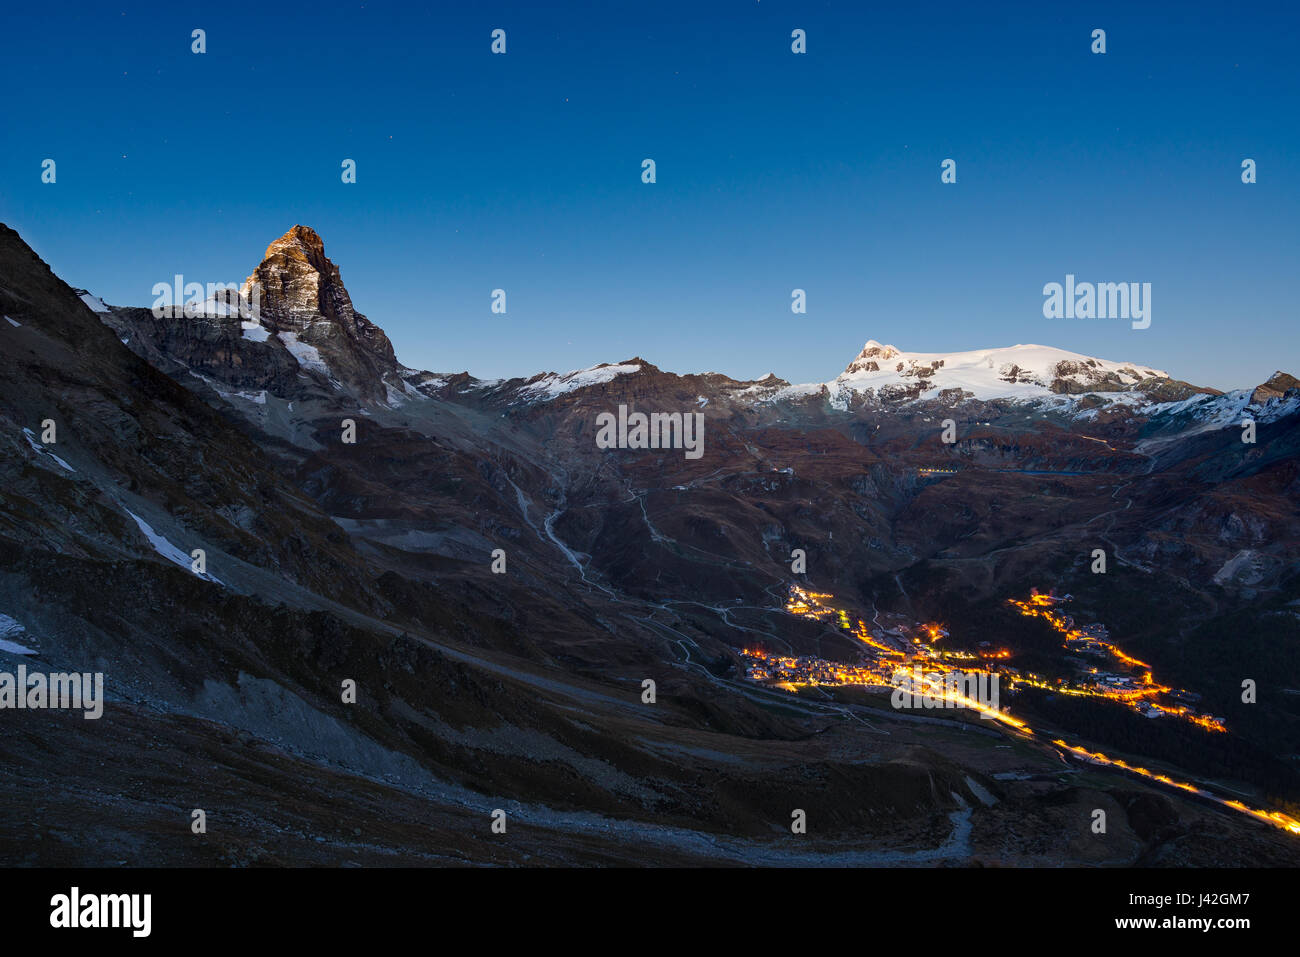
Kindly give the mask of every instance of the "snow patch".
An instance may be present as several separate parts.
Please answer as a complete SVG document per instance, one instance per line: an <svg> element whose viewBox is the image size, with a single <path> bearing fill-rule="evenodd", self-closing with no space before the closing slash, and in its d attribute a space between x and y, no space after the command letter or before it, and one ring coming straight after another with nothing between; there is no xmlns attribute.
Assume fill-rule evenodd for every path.
<svg viewBox="0 0 1300 957"><path fill-rule="evenodd" d="M1237 390L1218 396L1194 396L1182 401L1169 403L1151 403L1140 410L1153 418L1186 415L1192 420L1191 424L1179 427L1176 434L1157 436L1143 439L1134 446L1134 450L1143 455L1199 434L1239 426L1250 404L1250 391ZM1257 421L1270 421L1266 415L1258 415Z"/></svg>
<svg viewBox="0 0 1300 957"><path fill-rule="evenodd" d="M758 401L796 400L821 393L827 388L821 383L789 385L779 388L760 385L750 386L741 391L740 395Z"/></svg>
<svg viewBox="0 0 1300 957"><path fill-rule="evenodd" d="M241 322L242 338L256 342L266 342L269 338L270 332L258 321L250 321L246 320Z"/></svg>
<svg viewBox="0 0 1300 957"><path fill-rule="evenodd" d="M220 387L225 384L191 370L189 374L201 380L222 398L228 400L234 398L239 398L260 405L266 405L268 394L267 389L256 392L227 391Z"/></svg>
<svg viewBox="0 0 1300 957"><path fill-rule="evenodd" d="M307 369L331 376L331 371L319 352L314 346L300 341L294 332L281 332L276 335L302 368Z"/></svg>
<svg viewBox="0 0 1300 957"><path fill-rule="evenodd" d="M146 521L132 512L128 508L127 513L137 524L141 532L146 538L157 553L167 560L184 568L188 571L192 571L192 561L189 555L183 552L163 536L158 534ZM202 573L199 577L217 584L225 584L208 573Z"/></svg>
<svg viewBox="0 0 1300 957"><path fill-rule="evenodd" d="M1253 549L1242 549L1226 562L1213 576L1214 583L1221 586L1229 584L1248 585L1258 584L1266 576L1267 558Z"/></svg>
<svg viewBox="0 0 1300 957"><path fill-rule="evenodd" d="M87 305L93 312L100 313L107 313L110 311L103 301L96 296L89 293L83 293L80 297L81 301Z"/></svg>
<svg viewBox="0 0 1300 957"><path fill-rule="evenodd" d="M413 397L426 397L420 390L425 388L436 389L442 388L448 384L449 379L443 376L434 375L425 371L403 368L398 373L401 378L404 391Z"/></svg>
<svg viewBox="0 0 1300 957"><path fill-rule="evenodd" d="M40 455L47 455L68 472L75 474L76 470L60 457L46 448L36 440L35 434L29 428L23 428L23 432L31 448Z"/></svg>
<svg viewBox="0 0 1300 957"><path fill-rule="evenodd" d="M1262 405L1256 419L1260 422L1271 422L1300 412L1300 397L1292 396L1283 396L1270 399Z"/></svg>
<svg viewBox="0 0 1300 957"><path fill-rule="evenodd" d="M39 653L35 650L13 640L27 633L25 627L9 616L0 613L0 651L7 652L12 654L33 655Z"/></svg>
<svg viewBox="0 0 1300 957"><path fill-rule="evenodd" d="M10 317L6 315L4 318L9 324L15 328L21 327L20 323Z"/></svg>
<svg viewBox="0 0 1300 957"><path fill-rule="evenodd" d="M393 386L392 384L385 380L384 384L386 391L386 404L391 408L395 409L399 408L407 402L407 396L404 389L400 391ZM410 388L408 383L403 383L405 388Z"/></svg>

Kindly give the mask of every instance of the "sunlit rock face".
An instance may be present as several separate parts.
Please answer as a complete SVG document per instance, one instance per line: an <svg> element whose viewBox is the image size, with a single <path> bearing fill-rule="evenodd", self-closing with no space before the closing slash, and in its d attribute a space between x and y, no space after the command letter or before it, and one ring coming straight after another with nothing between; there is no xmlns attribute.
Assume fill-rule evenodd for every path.
<svg viewBox="0 0 1300 957"><path fill-rule="evenodd" d="M1270 400L1284 397L1289 391L1300 390L1300 380L1293 376L1279 370L1274 373L1266 382L1260 385L1252 392L1251 403L1264 403Z"/></svg>
<svg viewBox="0 0 1300 957"><path fill-rule="evenodd" d="M867 342L862 351L848 366L845 370L844 375L850 375L860 372L879 372L883 366L880 364L896 357L900 354L894 346L884 345L873 339Z"/></svg>
<svg viewBox="0 0 1300 957"><path fill-rule="evenodd" d="M254 283L260 287L260 323L283 342L305 368L331 376L364 398L382 395L385 391L383 376L398 369L393 347L385 332L354 309L337 267L325 254L323 241L313 229L298 224L268 246L264 259L244 283L244 295L251 300Z"/></svg>

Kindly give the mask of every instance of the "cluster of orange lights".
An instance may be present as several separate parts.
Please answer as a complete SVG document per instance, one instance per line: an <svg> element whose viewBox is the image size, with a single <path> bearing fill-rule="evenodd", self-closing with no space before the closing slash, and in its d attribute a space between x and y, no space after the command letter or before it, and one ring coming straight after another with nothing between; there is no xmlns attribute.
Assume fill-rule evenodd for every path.
<svg viewBox="0 0 1300 957"><path fill-rule="evenodd" d="M933 664L946 658L972 658L968 652L938 652L916 637L907 655L872 635L865 622L859 619L852 633L876 655L871 665L855 667L821 660L770 656L759 650L745 649L743 655L761 663L770 673L779 668L789 672L798 668L801 660L816 662L816 671L829 676L832 684L865 684L900 687L898 675L906 673L905 665ZM1059 599L1035 593L1026 601L1010 600L1010 604L1028 616L1043 617L1070 640L1090 641L1127 667L1144 669L1140 687L1127 689L1056 687L1052 690L1062 693L1104 697L1123 701L1133 706L1157 695L1171 693L1171 688L1155 683L1149 665L1123 653L1112 644L1098 640L1069 625L1067 617L1053 609ZM1197 786L1055 738L1051 744L1081 760L1122 770L1212 801L1300 836L1300 820L1279 812L1253 809L1238 800L1225 800ZM833 595L808 592L794 585L786 611L815 620L837 618L843 623L848 616L830 605ZM1035 734L1031 727L1006 712L959 695L950 699L1029 737ZM1227 733L1220 719L1195 713L1186 707L1160 704L1161 713L1176 715L1206 730ZM926 622L918 630L933 643L947 634L942 625ZM948 699L950 694L934 676L926 676L925 683L934 696ZM979 658L994 660L1012 657L1008 650L979 652ZM780 681L777 686L795 692L799 683L812 684L827 683L808 678L802 682ZM1047 687L1046 683L1015 676L1012 682Z"/></svg>
<svg viewBox="0 0 1300 957"><path fill-rule="evenodd" d="M1073 626L1069 617L1054 608L1060 599L1053 596L1034 592L1026 602L1009 598L1008 603L1026 617L1040 617L1046 620L1052 628L1063 635L1066 649L1073 643L1086 643L1111 656L1124 667L1143 671L1138 688L1110 688L1103 686L1055 689L1068 694L1105 698L1121 702L1136 710L1143 701L1149 708L1157 708L1161 714L1179 718L1207 731L1226 733L1227 729L1219 718L1198 713L1183 705L1155 703L1155 699L1173 692L1172 688L1155 682L1149 664L1129 655L1112 643L1096 638Z"/></svg>
<svg viewBox="0 0 1300 957"><path fill-rule="evenodd" d="M822 602L832 598L830 594L808 592L798 586L792 586L790 590L790 596L785 607L788 612L803 617L819 620L835 615L835 610Z"/></svg>

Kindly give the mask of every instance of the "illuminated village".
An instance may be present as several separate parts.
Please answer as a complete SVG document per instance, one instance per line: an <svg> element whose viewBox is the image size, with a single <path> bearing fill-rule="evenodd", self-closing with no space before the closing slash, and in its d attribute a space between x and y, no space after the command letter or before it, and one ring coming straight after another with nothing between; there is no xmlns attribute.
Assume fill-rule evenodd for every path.
<svg viewBox="0 0 1300 957"><path fill-rule="evenodd" d="M792 658L768 655L747 649L744 654L750 679L792 689L802 686L861 685L892 689L896 670L921 665L923 672L960 667L971 673L997 673L1012 694L1019 688L1032 687L1067 695L1097 697L1116 701L1149 718L1169 717L1184 720L1211 732L1226 732L1222 719L1196 712L1188 704L1199 699L1196 694L1156 683L1150 665L1130 656L1109 641L1108 629L1099 624L1078 627L1073 618L1057 609L1070 598L1034 593L1025 601L1010 599L1008 603L1026 617L1040 617L1063 636L1063 648L1072 654L1066 659L1078 667L1075 678L1050 680L1002 663L1012 658L1010 650L985 647L976 652L941 648L936 644L949 634L941 624L927 623L914 627L910 638L899 628L874 634L861 618L853 624L845 611L830 606L831 595L811 592L793 585L785 609L792 614L820 621L831 621L858 639L865 646L866 664L848 665L813 657Z"/></svg>
<svg viewBox="0 0 1300 957"><path fill-rule="evenodd" d="M1059 608L1071 597L1034 593L1025 601L1013 599L1007 602L1025 617L1041 617L1062 636L1068 662L1077 668L1075 678L1050 680L1003 663L1013 657L1008 649L994 649L985 642L977 652L937 647L949 632L939 623L926 623L907 628L877 628L874 633L861 618L854 623L844 610L833 607L831 594L811 592L793 584L785 609L798 617L831 623L853 635L862 644L862 661L852 665L812 656L780 656L749 648L741 652L748 680L794 693L803 687L855 686L882 694L900 687L919 668L924 678L926 692L952 706L968 708L1025 736L1035 735L1031 727L1003 709L956 694L942 682L942 673L958 668L971 675L996 675L1013 694L1018 688L1032 687L1069 695L1103 698L1118 702L1147 717L1184 720L1210 733L1227 733L1223 719L1194 711L1189 705L1199 696L1156 683L1150 665L1127 654L1111 642L1106 628L1099 624L1080 626ZM1252 809L1236 800L1226 800L1196 786L1054 738L1051 744L1075 759L1090 764L1113 767L1198 796L1300 835L1300 821L1282 813Z"/></svg>
<svg viewBox="0 0 1300 957"><path fill-rule="evenodd" d="M1046 684L1032 675L1017 675L1019 684L1045 688L1064 694L1102 697L1121 702L1149 718L1169 716L1188 721L1209 731L1227 732L1222 719L1198 713L1184 703L1199 701L1199 696L1184 690L1177 690L1154 682L1151 666L1126 654L1109 642L1106 628L1099 624L1077 627L1073 619L1055 608L1070 598L1033 593L1028 601L1009 600L1009 604L1026 617L1042 617L1055 630L1064 636L1064 648L1076 655L1097 659L1123 670L1105 671L1095 667L1087 667L1076 684ZM1136 669L1142 674L1135 678L1131 673ZM1173 703L1159 699L1173 699Z"/></svg>

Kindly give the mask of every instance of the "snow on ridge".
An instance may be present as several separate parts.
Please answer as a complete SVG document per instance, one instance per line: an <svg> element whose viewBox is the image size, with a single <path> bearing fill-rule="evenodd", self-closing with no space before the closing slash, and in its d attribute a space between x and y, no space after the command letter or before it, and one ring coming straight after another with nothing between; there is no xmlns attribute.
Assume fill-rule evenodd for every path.
<svg viewBox="0 0 1300 957"><path fill-rule="evenodd" d="M601 364L589 368L571 371L562 375L548 373L522 387L520 391L526 400L537 401L548 401L578 389L610 382L618 376L642 371L640 364Z"/></svg>
<svg viewBox="0 0 1300 957"><path fill-rule="evenodd" d="M804 384L791 384L774 390L770 387L759 385L750 386L740 392L742 396L762 397L761 401L775 401L799 399L818 394L828 388L826 383L806 383Z"/></svg>
<svg viewBox="0 0 1300 957"><path fill-rule="evenodd" d="M425 372L399 367L395 377L390 373L385 373L380 379L386 391L385 404L391 409L399 409L411 400L423 400L429 397L410 381L417 376L429 376L425 380L420 382L420 386L440 387L446 383L446 379Z"/></svg>
<svg viewBox="0 0 1300 957"><path fill-rule="evenodd" d="M80 295L80 300L88 306L93 312L100 313L107 313L110 311L103 301L96 296L87 292Z"/></svg>
<svg viewBox="0 0 1300 957"><path fill-rule="evenodd" d="M224 399L240 398L258 405L266 405L269 393L266 389L258 392L227 391L223 387L227 384L189 369L189 375L199 379L207 385L219 396Z"/></svg>
<svg viewBox="0 0 1300 957"><path fill-rule="evenodd" d="M1186 412L1201 425L1192 431L1199 432L1221 428L1238 427L1247 413L1258 422L1272 422L1300 411L1300 397L1276 396L1261 402L1252 401L1253 389L1238 389L1216 396L1198 394L1181 401L1155 404L1146 410L1154 415L1176 416Z"/></svg>
<svg viewBox="0 0 1300 957"><path fill-rule="evenodd" d="M1134 451L1145 454L1196 435L1232 427L1239 423L1242 415L1250 403L1251 390L1237 390L1217 396L1206 396L1200 402L1193 402L1197 397L1175 402L1153 404L1142 411L1151 417L1162 416L1168 419L1187 413L1194 423L1180 428L1174 433L1145 437L1135 444Z"/></svg>
<svg viewBox="0 0 1300 957"><path fill-rule="evenodd" d="M15 328L20 328L21 324L5 314L4 318L9 324Z"/></svg>
<svg viewBox="0 0 1300 957"><path fill-rule="evenodd" d="M415 398L428 398L420 389L427 388L438 389L444 387L450 380L448 376L435 374L426 370L413 369L399 365L397 374L400 378L402 390L406 395ZM471 383L479 381L471 377Z"/></svg>
<svg viewBox="0 0 1300 957"><path fill-rule="evenodd" d="M1300 398L1283 396L1270 399L1261 406L1261 412L1257 417L1260 422L1271 422L1300 412Z"/></svg>

